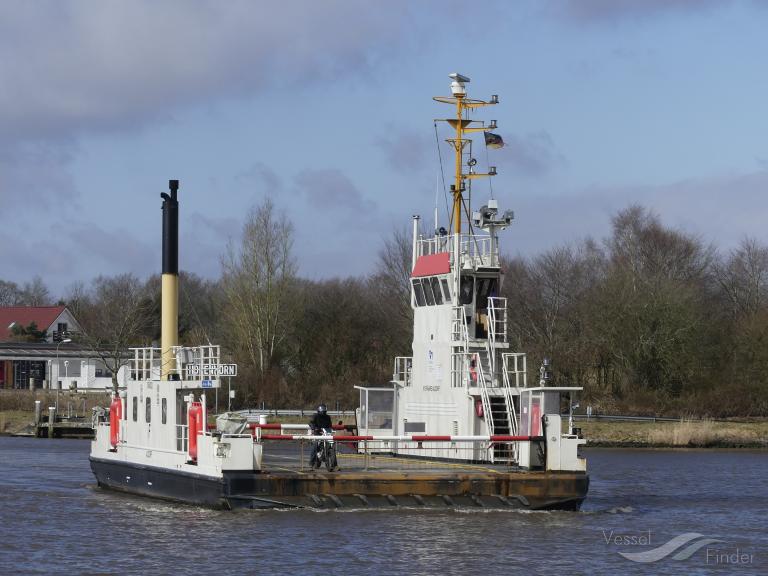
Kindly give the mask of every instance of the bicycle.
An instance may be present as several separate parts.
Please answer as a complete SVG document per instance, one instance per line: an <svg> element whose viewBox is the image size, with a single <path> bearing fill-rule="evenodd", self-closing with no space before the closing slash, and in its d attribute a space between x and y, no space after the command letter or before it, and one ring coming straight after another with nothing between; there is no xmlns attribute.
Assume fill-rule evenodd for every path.
<svg viewBox="0 0 768 576"><path fill-rule="evenodd" d="M310 460L310 467L314 469L318 469L324 464L328 471L335 471L338 467L335 443L332 437L332 430L325 430L323 435L331 437L315 441L312 450L312 456Z"/></svg>

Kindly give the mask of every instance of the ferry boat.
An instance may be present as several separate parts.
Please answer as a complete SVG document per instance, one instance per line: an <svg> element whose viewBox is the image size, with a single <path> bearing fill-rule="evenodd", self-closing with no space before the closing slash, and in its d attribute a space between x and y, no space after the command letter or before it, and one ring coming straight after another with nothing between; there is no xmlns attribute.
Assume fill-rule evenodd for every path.
<svg viewBox="0 0 768 576"><path fill-rule="evenodd" d="M451 95L434 99L455 108L455 116L445 120L454 132L448 140L455 152L451 219L447 226L423 234L420 217L413 217L412 271L410 285L413 327L412 356L395 358L392 382L379 386L358 386L357 432L309 437L308 426L247 421L232 414L220 417L214 430L208 426L206 393L219 387L222 374L231 373L232 367L222 363L219 346L180 347L178 341L178 181L170 180L169 193L163 193L162 347L132 349L128 383L112 400L108 418L97 422L89 460L100 487L149 496L220 508L338 507L480 507L578 510L590 485L585 461L578 452L585 441L569 417L577 387L553 387L549 362L542 363L538 385L529 387L526 354L509 350L507 302L500 294L503 277L500 265L498 236L514 219L511 211L501 212L494 198L473 212L470 201L472 180L496 175L495 167L477 173L472 134L482 134L486 144L500 145L496 123L470 119L472 111L499 103L497 95L486 101L467 97L468 77L451 73ZM339 470L310 469L306 452L310 442L317 439L337 446Z"/></svg>

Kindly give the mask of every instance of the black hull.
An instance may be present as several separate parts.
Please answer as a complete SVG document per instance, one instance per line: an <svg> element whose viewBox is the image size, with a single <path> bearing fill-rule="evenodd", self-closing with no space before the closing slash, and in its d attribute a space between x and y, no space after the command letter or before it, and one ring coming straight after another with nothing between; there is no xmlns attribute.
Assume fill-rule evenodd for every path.
<svg viewBox="0 0 768 576"><path fill-rule="evenodd" d="M320 472L297 474L286 473L228 472L220 479L174 470L95 458L91 458L91 465L99 486L128 493L220 509L309 508L476 508L554 510L578 510L587 494L589 477L582 473L535 474L520 472L504 475L463 477L408 474L344 474Z"/></svg>
<svg viewBox="0 0 768 576"><path fill-rule="evenodd" d="M223 481L200 475L177 471L171 471L161 468L90 457L90 464L99 486L128 493L216 508L229 508L228 504L223 495Z"/></svg>

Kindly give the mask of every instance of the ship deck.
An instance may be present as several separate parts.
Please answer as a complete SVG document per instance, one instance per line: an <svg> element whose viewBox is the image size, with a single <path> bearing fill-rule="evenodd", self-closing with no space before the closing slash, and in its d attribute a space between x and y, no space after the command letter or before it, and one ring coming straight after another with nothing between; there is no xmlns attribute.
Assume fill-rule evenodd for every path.
<svg viewBox="0 0 768 576"><path fill-rule="evenodd" d="M474 463L463 461L450 461L412 456L399 456L383 453L364 455L345 445L338 445L337 450L338 468L332 473L339 476L364 472L415 472L441 474L449 473L458 474L473 474L504 475L519 469L504 464ZM309 465L309 445L303 445L303 454L295 444L278 441L265 441L262 466L265 472L274 473L316 473L328 472L324 467L313 471Z"/></svg>
<svg viewBox="0 0 768 576"><path fill-rule="evenodd" d="M302 507L325 508L376 507L465 507L551 509L577 510L587 493L589 478L584 472L561 472L531 471L500 465L376 454L359 454L350 446L339 444L337 450L339 468L333 471L309 468L309 445L303 444L303 456L295 442L265 441L261 473L230 473L227 478L227 499L231 507Z"/></svg>

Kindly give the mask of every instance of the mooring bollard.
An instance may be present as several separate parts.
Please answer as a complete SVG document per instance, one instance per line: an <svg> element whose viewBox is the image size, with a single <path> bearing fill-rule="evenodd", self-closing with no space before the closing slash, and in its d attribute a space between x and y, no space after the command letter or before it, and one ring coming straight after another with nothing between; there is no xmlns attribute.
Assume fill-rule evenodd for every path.
<svg viewBox="0 0 768 576"><path fill-rule="evenodd" d="M55 420L56 410L55 406L50 406L48 409L49 413L48 428L48 438L54 438L54 426Z"/></svg>

